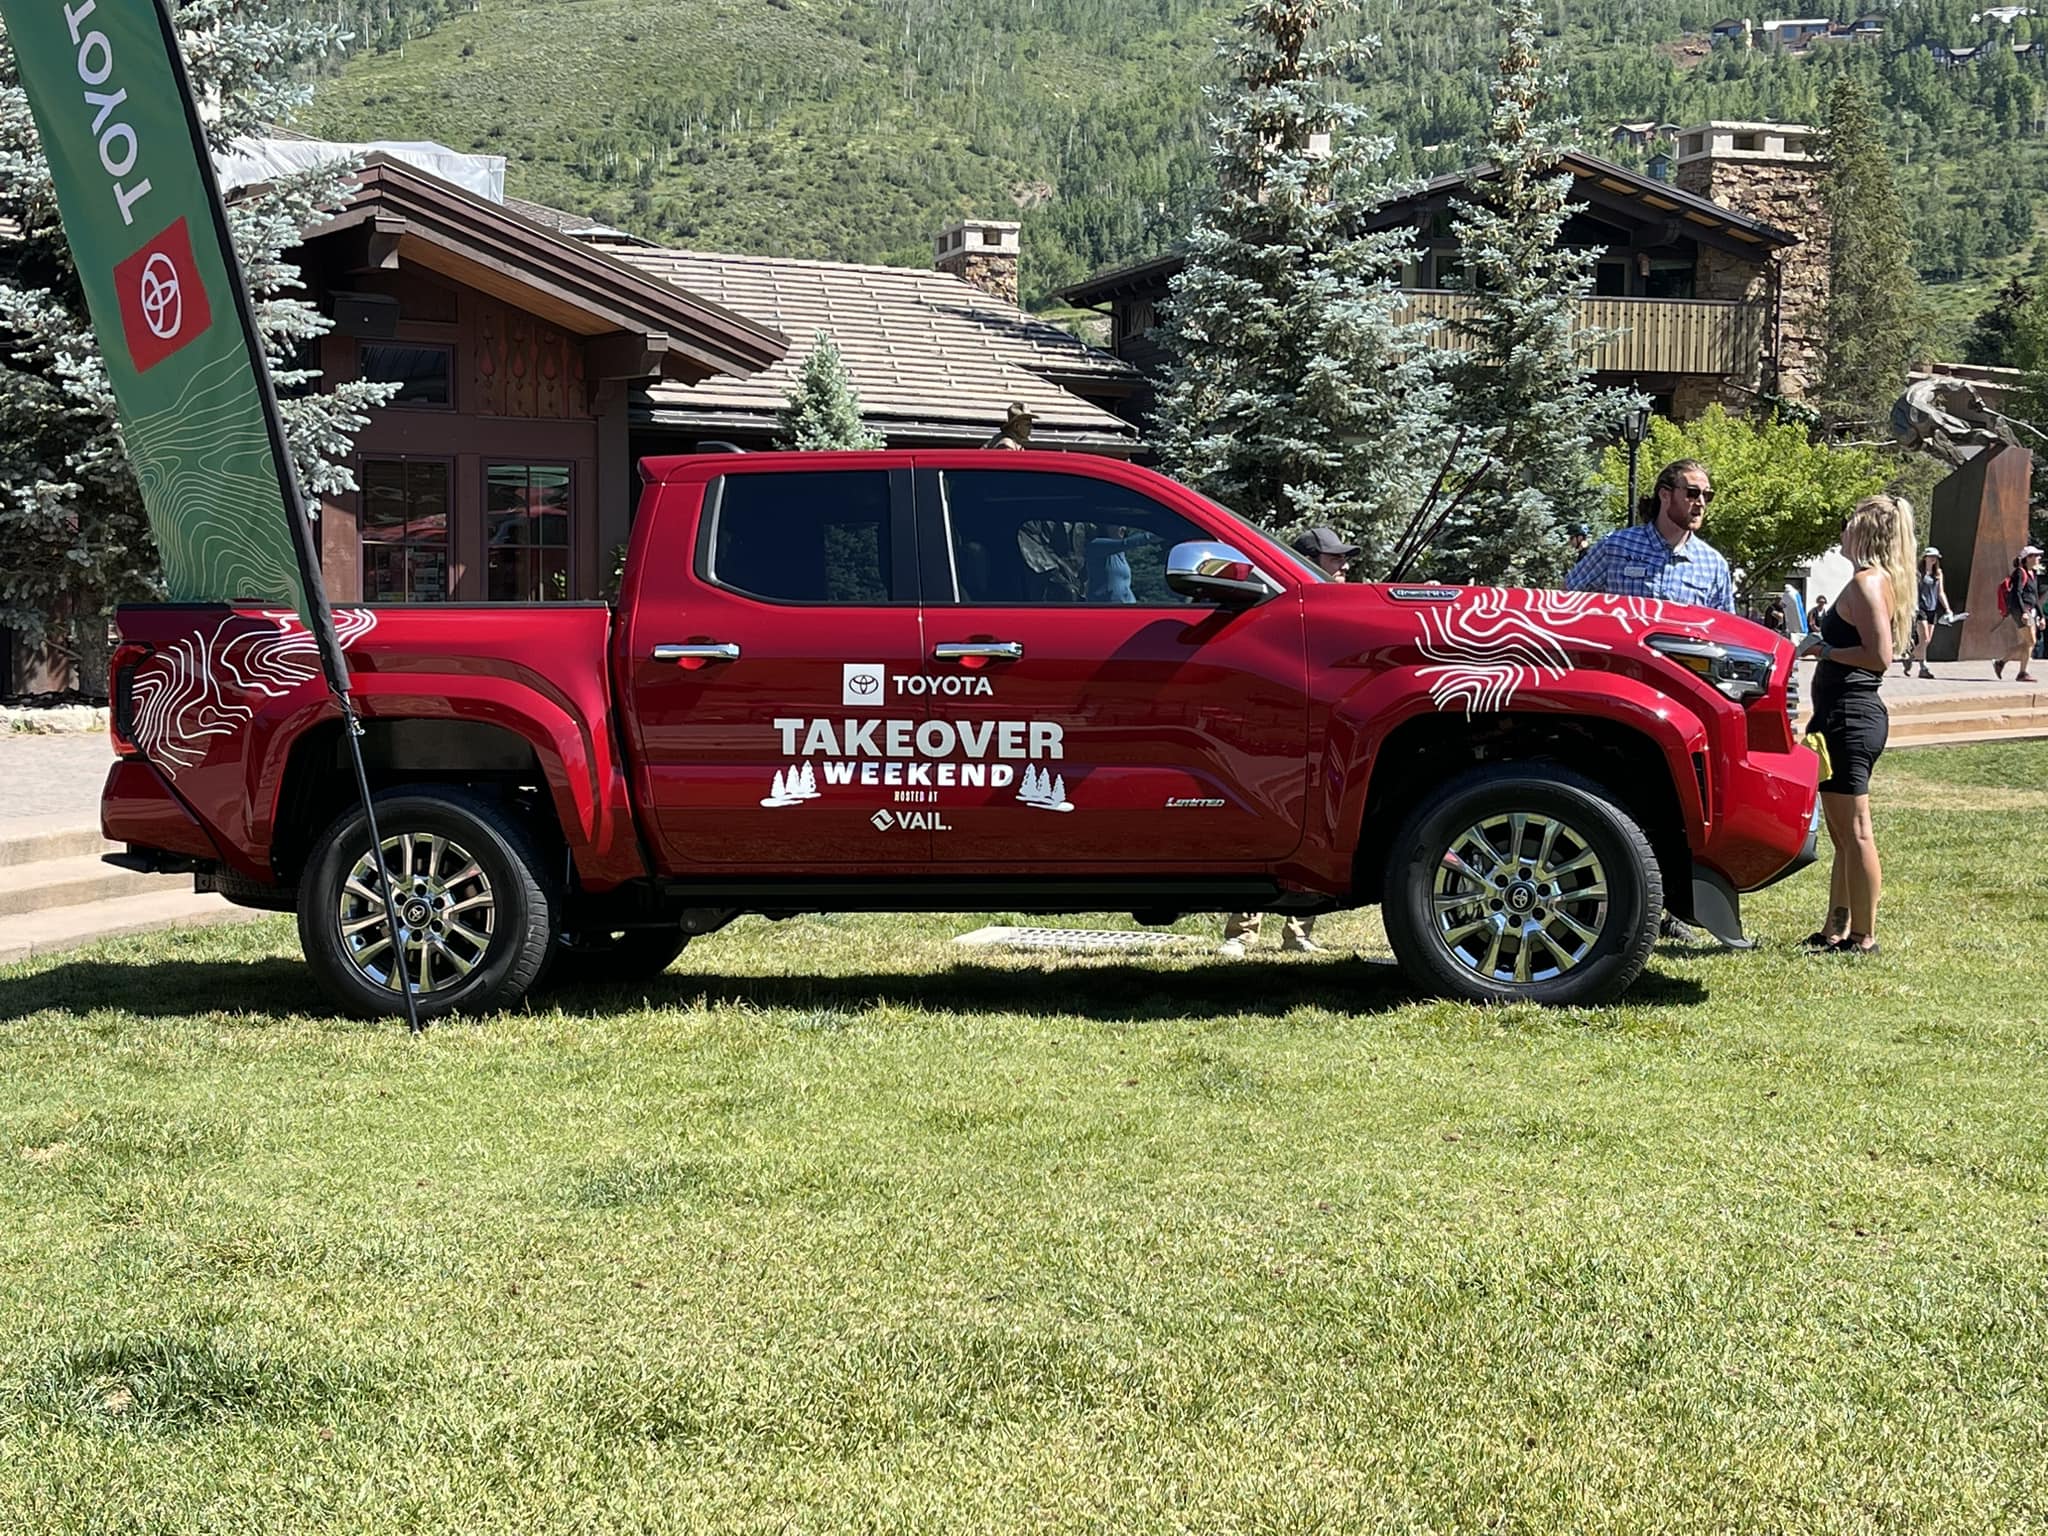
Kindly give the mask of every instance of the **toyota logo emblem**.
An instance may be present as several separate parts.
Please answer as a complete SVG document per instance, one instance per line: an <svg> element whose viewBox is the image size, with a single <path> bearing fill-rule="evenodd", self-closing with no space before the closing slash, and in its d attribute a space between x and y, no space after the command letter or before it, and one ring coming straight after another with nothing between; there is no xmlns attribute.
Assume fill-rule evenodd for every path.
<svg viewBox="0 0 2048 1536"><path fill-rule="evenodd" d="M856 674L848 679L848 688L853 692L859 694L872 694L880 687L880 680L871 674Z"/></svg>
<svg viewBox="0 0 2048 1536"><path fill-rule="evenodd" d="M177 335L182 317L179 273L169 257L160 252L150 256L143 269L140 280L140 295L143 317L151 333L160 340Z"/></svg>

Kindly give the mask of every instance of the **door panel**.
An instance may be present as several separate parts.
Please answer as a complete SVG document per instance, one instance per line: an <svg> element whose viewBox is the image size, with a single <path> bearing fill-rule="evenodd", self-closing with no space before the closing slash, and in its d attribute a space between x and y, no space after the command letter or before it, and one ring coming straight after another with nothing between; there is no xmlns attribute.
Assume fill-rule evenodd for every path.
<svg viewBox="0 0 2048 1536"><path fill-rule="evenodd" d="M664 871L723 866L752 873L800 873L820 867L900 871L929 862L928 805L898 798L915 792L908 770L925 717L923 649L906 476L882 471L734 471L709 489L696 548L655 551L660 567L645 574L621 670L638 739L641 788Z"/></svg>
<svg viewBox="0 0 2048 1536"><path fill-rule="evenodd" d="M934 737L944 728L963 761L987 764L984 781L948 790L949 830L934 837L935 863L1041 870L1182 863L1206 869L1277 862L1300 844L1306 796L1306 667L1301 600L1292 589L1248 611L1230 612L1184 602L1164 585L1165 554L1178 541L1230 536L1187 509L1168 508L1121 484L1063 471L950 470L918 476L921 536L950 550L960 602L927 604L925 619ZM1018 648L1015 656L940 654L961 645Z"/></svg>

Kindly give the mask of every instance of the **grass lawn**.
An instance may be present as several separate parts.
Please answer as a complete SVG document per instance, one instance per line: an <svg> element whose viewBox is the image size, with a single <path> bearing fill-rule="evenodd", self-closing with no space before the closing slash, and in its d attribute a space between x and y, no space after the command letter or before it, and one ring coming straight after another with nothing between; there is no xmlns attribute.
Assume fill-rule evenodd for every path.
<svg viewBox="0 0 2048 1536"><path fill-rule="evenodd" d="M320 1013L287 921L137 939L0 970L0 1532L51 1533L874 1531L1984 1531L2048 1526L2048 858L2048 742L1893 754L1881 767L1879 825L1891 876L1878 963L1805 958L1789 948L1824 905L1818 870L1752 900L1760 953L1663 951L1628 1006L1573 1014L1420 1001L1390 969L1371 913L1327 921L1332 959L965 959L951 918L748 920L694 947L658 988L556 995L529 1012L407 1036Z"/></svg>

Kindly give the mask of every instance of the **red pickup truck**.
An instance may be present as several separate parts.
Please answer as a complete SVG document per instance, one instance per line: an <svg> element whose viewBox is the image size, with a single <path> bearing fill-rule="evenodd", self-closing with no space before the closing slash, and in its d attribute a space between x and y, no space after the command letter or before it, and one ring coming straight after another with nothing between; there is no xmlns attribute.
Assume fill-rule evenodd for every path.
<svg viewBox="0 0 2048 1536"><path fill-rule="evenodd" d="M1380 903L1393 949L1419 986L1465 998L1575 1004L1615 998L1641 971L1666 908L1732 939L1740 934L1739 897L1812 859L1818 760L1795 739L1788 642L1736 617L1651 601L1540 591L1332 583L1275 540L1180 484L1120 461L1046 453L884 451L651 458L617 604L342 608L384 847L380 872L310 637L289 613L172 604L123 608L111 682L117 760L103 794L103 828L131 866L183 870L235 903L296 911L305 954L327 991L353 1010L396 1013L408 984L422 1016L507 1007L551 974L652 975L736 915L836 911L1128 911L1144 924L1233 909L1307 914ZM401 933L388 931L383 880L394 883Z"/></svg>

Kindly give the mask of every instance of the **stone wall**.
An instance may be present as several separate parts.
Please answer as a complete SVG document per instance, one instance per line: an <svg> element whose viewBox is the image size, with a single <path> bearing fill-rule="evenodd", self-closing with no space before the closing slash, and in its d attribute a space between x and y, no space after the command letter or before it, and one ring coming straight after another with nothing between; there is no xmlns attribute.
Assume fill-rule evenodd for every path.
<svg viewBox="0 0 2048 1536"><path fill-rule="evenodd" d="M1787 398L1803 397L1818 387L1828 299L1828 219L1821 201L1820 162L1806 159L1729 159L1702 157L1679 163L1675 177L1678 187L1801 237L1799 244L1773 254L1771 274L1731 254L1703 248L1696 291L1700 298L1769 298L1773 280L1777 289L1778 391ZM1768 375L1755 382L1768 389Z"/></svg>

